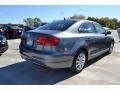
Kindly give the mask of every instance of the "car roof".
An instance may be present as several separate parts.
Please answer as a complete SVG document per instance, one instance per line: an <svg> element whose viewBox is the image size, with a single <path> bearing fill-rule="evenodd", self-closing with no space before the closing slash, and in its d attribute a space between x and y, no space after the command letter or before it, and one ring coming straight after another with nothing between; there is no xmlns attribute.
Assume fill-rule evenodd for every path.
<svg viewBox="0 0 120 90"><path fill-rule="evenodd" d="M96 23L96 22L88 20L83 19L85 20L81 19L82 20L78 19L67 19L65 20L56 20L59 21L70 21L83 22L92 22Z"/></svg>
<svg viewBox="0 0 120 90"><path fill-rule="evenodd" d="M82 23L87 22L92 22L96 23L96 22L88 20L80 20L77 22L84 22Z"/></svg>

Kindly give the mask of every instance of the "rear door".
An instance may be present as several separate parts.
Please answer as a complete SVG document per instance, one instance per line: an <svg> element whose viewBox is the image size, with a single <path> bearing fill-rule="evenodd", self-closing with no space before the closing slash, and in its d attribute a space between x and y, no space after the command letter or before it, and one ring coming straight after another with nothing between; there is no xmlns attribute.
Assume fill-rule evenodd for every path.
<svg viewBox="0 0 120 90"><path fill-rule="evenodd" d="M99 42L98 44L99 40L97 36L95 28L92 22L86 22L82 24L81 24L79 28L79 33L83 33L82 34L84 33L85 36L82 37L85 39L88 46L89 51L88 49L88 51L90 55L90 56L98 52L99 46L98 48Z"/></svg>

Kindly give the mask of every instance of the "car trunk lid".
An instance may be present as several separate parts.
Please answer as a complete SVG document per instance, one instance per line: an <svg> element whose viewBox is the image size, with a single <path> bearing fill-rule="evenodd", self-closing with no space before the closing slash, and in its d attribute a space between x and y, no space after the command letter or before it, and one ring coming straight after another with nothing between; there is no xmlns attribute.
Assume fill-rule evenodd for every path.
<svg viewBox="0 0 120 90"><path fill-rule="evenodd" d="M48 50L49 48L50 50L51 46L37 45L39 44L37 42L38 38L45 37L55 37L53 35L59 32L59 31L45 30L30 30L32 31L28 31L24 33L21 40L22 40L23 45L27 47L28 48L36 50L43 50L44 47L44 51L46 46ZM42 38L42 40L43 40L43 39Z"/></svg>

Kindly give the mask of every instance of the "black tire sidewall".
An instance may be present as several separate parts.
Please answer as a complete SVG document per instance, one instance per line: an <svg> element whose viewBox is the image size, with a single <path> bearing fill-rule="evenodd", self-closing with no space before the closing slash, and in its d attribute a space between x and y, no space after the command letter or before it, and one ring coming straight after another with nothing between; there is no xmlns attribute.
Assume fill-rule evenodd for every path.
<svg viewBox="0 0 120 90"><path fill-rule="evenodd" d="M87 55L85 51L82 50L78 52L73 61L72 66L70 69L71 71L77 73L81 72L84 68L87 60ZM82 69L81 70L77 70L76 67L76 62L78 55L80 55L82 52L84 54L86 58L85 63Z"/></svg>
<svg viewBox="0 0 120 90"><path fill-rule="evenodd" d="M114 48L114 42L110 42L112 43L110 44L108 53L111 54L113 51L112 49L112 52L111 51L111 44L113 44L113 48Z"/></svg>

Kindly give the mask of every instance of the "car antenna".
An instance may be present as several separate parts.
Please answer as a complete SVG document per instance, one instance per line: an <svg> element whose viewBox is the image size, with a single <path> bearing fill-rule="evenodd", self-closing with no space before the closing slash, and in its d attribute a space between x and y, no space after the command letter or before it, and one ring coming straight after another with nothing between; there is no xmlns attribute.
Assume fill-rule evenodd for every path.
<svg viewBox="0 0 120 90"><path fill-rule="evenodd" d="M63 12L59 13L62 15L63 19L63 20L67 20L66 19Z"/></svg>

